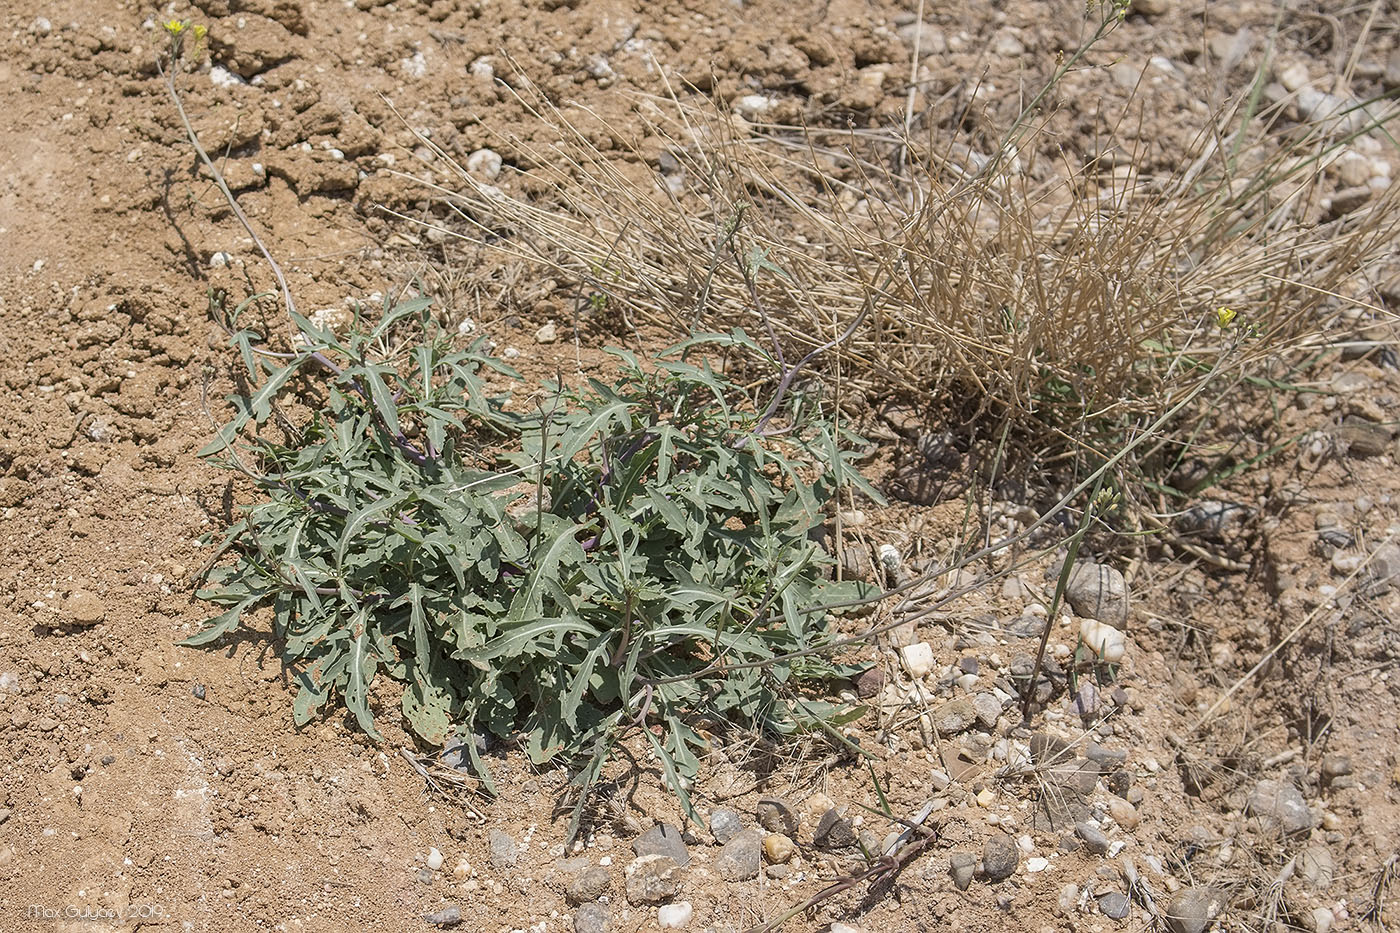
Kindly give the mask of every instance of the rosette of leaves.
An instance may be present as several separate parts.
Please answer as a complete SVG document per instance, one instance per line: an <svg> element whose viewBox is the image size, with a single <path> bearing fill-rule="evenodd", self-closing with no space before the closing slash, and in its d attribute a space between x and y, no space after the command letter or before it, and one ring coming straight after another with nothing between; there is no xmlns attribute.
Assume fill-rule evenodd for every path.
<svg viewBox="0 0 1400 933"><path fill-rule="evenodd" d="M763 410L707 362L713 353L741 351L754 360L768 359L744 334L698 336L645 361L616 349L616 379L575 388L547 385L535 415L514 414L484 388L483 369L519 378L477 343L455 350L421 299L388 307L373 328L362 321L344 338L296 316L301 333L294 354L262 354L254 331L229 326L247 378L230 400L237 415L201 454L248 476L259 495L224 536L201 597L226 608L185 644L207 644L253 622L252 609L271 607L272 632L298 684L294 721L303 725L333 700L344 704L364 731L377 737L370 687L382 675L402 683L402 716L430 744L460 744L489 789L491 776L478 756L474 733L518 736L536 764L557 758L579 766L580 805L617 743L635 730L650 744L685 807L704 737L731 724L778 735L832 727L850 713L822 699L824 681L852 673L829 658L830 606L868 596L858 585L829 582L830 558L811 540L828 501L848 483L879 499L851 463L851 437L823 418L815 399L794 391ZM298 394L303 418L279 410L277 399Z"/></svg>

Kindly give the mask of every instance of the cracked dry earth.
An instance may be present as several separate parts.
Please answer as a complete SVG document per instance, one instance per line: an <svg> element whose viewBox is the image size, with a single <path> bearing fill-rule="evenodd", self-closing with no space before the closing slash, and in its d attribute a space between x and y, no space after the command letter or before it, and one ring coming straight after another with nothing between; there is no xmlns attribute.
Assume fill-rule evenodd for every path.
<svg viewBox="0 0 1400 933"><path fill-rule="evenodd" d="M209 25L209 59L179 79L196 126L307 308L335 308L422 276L453 316L467 315L540 374L575 357L538 330L565 316L563 298L385 214L432 215L421 184L449 180L415 130L512 193L527 159L501 132L530 139L532 119L495 78L523 74L547 94L584 102L623 133L636 124L628 91L658 92L663 70L737 107L825 125L881 126L902 118L916 36L920 102L950 92L977 102L967 120L1003 118L1083 35L1083 3L927 4L882 2L490 0L207 0L157 9L113 0L8 0L0 10L0 362L5 398L0 454L0 930L423 930L457 923L478 930L740 930L781 916L905 828L880 816L876 782L893 810L938 832L896 876L844 892L789 920L785 929L950 930L1358 929L1399 922L1386 888L1400 845L1397 690L1400 488L1394 332L1383 318L1357 322L1366 339L1321 355L1279 417L1308 439L1240 478L1199 531L1205 550L1234 553L1227 567L1193 558L1105 570L1131 602L1075 601L1074 614L1105 615L1128 635L1114 682L1069 682L1080 618L1054 619L1040 717L1022 729L1015 704L1054 583L1034 566L865 652L872 671L849 689L878 708L850 729L876 757L870 765L812 743L789 748L716 745L696 791L709 828L686 827L641 748L629 792L608 799L579 849L564 851L563 769L536 770L508 746L487 755L502 796L488 802L384 716L386 745L374 746L337 715L293 730L286 674L267 643L244 637L207 651L174 647L208 614L191 593L206 555L196 539L225 522L236 493L193 455L211 434L203 387L226 370L226 346L204 313L209 288L240 295L270 282L251 245L198 169L156 72L159 17L184 16ZM1134 89L1159 164L1215 100L1250 81L1277 10L1266 3L1140 3L1070 88L1057 130L1067 159L1088 157L1100 109ZM1395 3L1290 15L1278 37L1270 95L1315 88L1364 98L1400 86ZM866 509L866 537L915 560L957 529L958 500ZM1360 210L1387 190L1397 161L1393 144L1373 133L1358 138L1328 172L1329 212ZM1028 517L1008 503L983 518L1011 530ZM1371 303L1397 307L1394 274Z"/></svg>

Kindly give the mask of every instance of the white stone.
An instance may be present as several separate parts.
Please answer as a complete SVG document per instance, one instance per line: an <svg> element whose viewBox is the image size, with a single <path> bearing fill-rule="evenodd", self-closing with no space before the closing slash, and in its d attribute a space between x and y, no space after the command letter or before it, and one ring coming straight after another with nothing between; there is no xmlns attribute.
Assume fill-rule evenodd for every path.
<svg viewBox="0 0 1400 933"><path fill-rule="evenodd" d="M735 112L749 122L762 122L776 105L776 101L764 95L752 94L739 98L735 105Z"/></svg>
<svg viewBox="0 0 1400 933"><path fill-rule="evenodd" d="M1277 72L1277 79L1288 92L1296 92L1301 88L1308 85L1310 80L1308 68L1305 64L1296 63Z"/></svg>
<svg viewBox="0 0 1400 933"><path fill-rule="evenodd" d="M1049 861L1043 857L1032 857L1026 861L1026 869L1028 873L1037 873L1043 871L1049 867Z"/></svg>
<svg viewBox="0 0 1400 933"><path fill-rule="evenodd" d="M902 663L908 673L917 680L925 676L932 670L934 664L934 655L932 646L925 642L920 642L899 648Z"/></svg>
<svg viewBox="0 0 1400 933"><path fill-rule="evenodd" d="M431 847L425 860L426 866L431 870L436 871L441 869L444 863L444 855L435 847Z"/></svg>
<svg viewBox="0 0 1400 933"><path fill-rule="evenodd" d="M899 551L896 547L891 544L886 543L880 545L879 552L879 559L887 572L893 573L899 569L901 562Z"/></svg>
<svg viewBox="0 0 1400 933"><path fill-rule="evenodd" d="M1111 626L1092 619L1084 619L1080 627L1080 634L1086 645L1105 662L1116 663L1122 660L1126 650L1126 640L1123 633Z"/></svg>
<svg viewBox="0 0 1400 933"><path fill-rule="evenodd" d="M538 329L535 335L536 342L540 344L552 344L558 340L557 327L553 322L549 322Z"/></svg>
<svg viewBox="0 0 1400 933"><path fill-rule="evenodd" d="M492 149L483 148L474 151L467 157L466 168L469 174L493 181L500 175L503 163L502 157Z"/></svg>
<svg viewBox="0 0 1400 933"><path fill-rule="evenodd" d="M688 902L683 901L677 903L665 905L658 909L658 925L664 929L683 929L688 925L693 916L693 906Z"/></svg>

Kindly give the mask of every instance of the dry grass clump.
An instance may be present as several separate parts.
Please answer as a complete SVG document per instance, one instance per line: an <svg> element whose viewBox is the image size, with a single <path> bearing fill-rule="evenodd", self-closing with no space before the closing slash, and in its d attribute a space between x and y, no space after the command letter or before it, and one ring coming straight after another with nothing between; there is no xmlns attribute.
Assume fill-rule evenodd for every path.
<svg viewBox="0 0 1400 933"><path fill-rule="evenodd" d="M526 101L553 141L511 139L528 168L511 196L457 165L461 189L443 193L464 224L455 230L539 268L574 297L575 325L655 325L676 332L741 328L769 337L790 361L825 349L818 366L877 399L894 392L920 404L953 404L966 419L1014 429L1036 449L1122 443L1134 425L1224 375L1212 392L1229 392L1245 374L1291 359L1288 350L1338 340L1341 323L1382 313L1366 284L1390 247L1400 204L1395 186L1365 206L1333 217L1325 213L1323 169L1349 139L1376 126L1375 110L1322 124L1284 126L1273 112L1248 111L1246 97L1219 114L1172 176L1143 175L1136 150L1120 147L1115 126L1084 165L1056 161L1042 132L1051 115L1022 116L989 156L954 141L935 112L900 133L761 125L674 96L636 98L637 132L631 137L587 110L531 97ZM594 143L606 135L611 152Z"/></svg>

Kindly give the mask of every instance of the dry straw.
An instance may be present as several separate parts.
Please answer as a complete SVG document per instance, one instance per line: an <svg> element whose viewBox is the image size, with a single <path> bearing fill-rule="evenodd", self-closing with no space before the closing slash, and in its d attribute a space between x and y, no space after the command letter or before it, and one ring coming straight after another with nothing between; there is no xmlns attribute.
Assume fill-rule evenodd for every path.
<svg viewBox="0 0 1400 933"><path fill-rule="evenodd" d="M450 232L484 243L566 285L580 322L605 307L631 324L681 332L743 328L770 337L793 358L844 337L823 360L829 372L838 364L846 384L927 404L954 403L965 415L1025 428L1045 447L1080 444L1088 425L1113 435L1199 389L1202 378L1226 375L1225 386L1290 358L1289 350L1338 340L1342 313L1383 314L1366 286L1392 241L1400 198L1394 187L1358 210L1330 219L1320 212L1325 167L1347 143L1390 119L1374 106L1316 124L1283 126L1279 111L1254 112L1248 94L1219 113L1175 172L1162 176L1139 171L1141 153L1120 145L1114 126L1086 164L1047 165L1042 132L1052 116L1029 107L990 156L947 141L935 118L923 134L751 124L707 102L638 95L634 136L580 106L552 104L520 79L518 94L539 125L508 142L527 178L508 195L440 154L459 174L457 190L439 189L457 218ZM603 135L623 145L605 153L593 141Z"/></svg>

